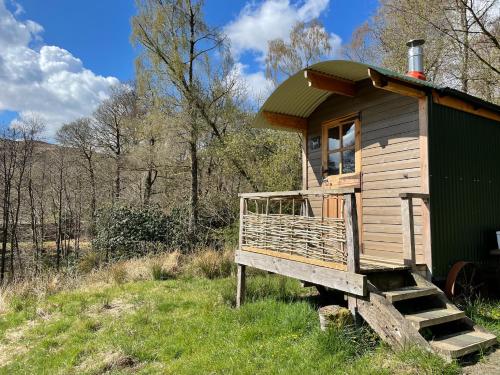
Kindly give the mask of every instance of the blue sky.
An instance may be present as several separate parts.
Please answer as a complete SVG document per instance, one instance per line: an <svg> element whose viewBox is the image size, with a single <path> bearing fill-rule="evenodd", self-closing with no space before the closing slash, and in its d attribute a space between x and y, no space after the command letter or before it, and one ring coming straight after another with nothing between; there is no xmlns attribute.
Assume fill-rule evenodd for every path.
<svg viewBox="0 0 500 375"><path fill-rule="evenodd" d="M0 124L9 122L20 113L35 112L50 121L49 130L53 132L64 122L76 117L90 114L101 99L106 96L108 87L118 81L128 81L134 78L134 60L136 52L130 43L130 19L135 11L134 0L0 0L0 52L0 85L8 88L0 97ZM262 63L267 38L286 36L292 23L298 20L309 20L317 16L322 20L335 46L348 42L353 30L368 18L377 6L377 0L299 0L266 0L260 1L206 0L205 13L208 23L221 27L232 39L235 53L242 75L247 78L250 86L257 88L265 84Z"/></svg>

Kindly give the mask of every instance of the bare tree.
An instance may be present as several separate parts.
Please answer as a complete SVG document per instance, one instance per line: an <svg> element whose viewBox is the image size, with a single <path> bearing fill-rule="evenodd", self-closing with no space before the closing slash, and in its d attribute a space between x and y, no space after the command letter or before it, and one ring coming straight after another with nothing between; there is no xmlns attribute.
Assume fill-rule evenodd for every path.
<svg viewBox="0 0 500 375"><path fill-rule="evenodd" d="M36 139L43 127L41 120L33 116L27 116L5 130L3 135L0 139L0 162L2 181L2 220L1 237L2 243L0 267L0 282L3 282L5 278L7 255L7 245L10 244L10 255L9 259L10 269L10 278L14 278L14 254L17 253L19 261L19 268L22 269L19 246L18 235L18 227L20 218L23 186L25 181L25 172L32 160L34 143Z"/></svg>
<svg viewBox="0 0 500 375"><path fill-rule="evenodd" d="M63 216L65 200L64 202L65 174L67 166L66 161L66 150L63 148L58 148L54 150L55 157L51 179L52 195L51 193L52 205L52 215L54 223L56 227L56 267L58 271L61 264L61 258L63 254L63 244L64 230L63 225L64 223Z"/></svg>
<svg viewBox="0 0 500 375"><path fill-rule="evenodd" d="M91 221L91 233L93 233L93 229L95 225L95 218L97 206L97 188L95 160L96 156L97 141L94 133L94 129L92 125L92 120L88 118L81 118L70 123L64 124L58 132L56 137L59 143L65 146L75 148L83 158L85 162L84 166L88 174L91 193L90 213ZM121 155L121 150L119 150L119 155ZM120 144L121 140L116 143Z"/></svg>
<svg viewBox="0 0 500 375"><path fill-rule="evenodd" d="M426 39L425 54L425 73L430 80L439 84L455 87L494 102L499 102L498 80L500 73L500 16L498 12L498 2L494 0L477 1L471 0L447 0L430 2L425 0L383 0L372 19L355 31L351 42L344 51L348 57L356 60L383 65L396 71L405 72L407 67L406 58L407 51L404 41L418 37Z"/></svg>
<svg viewBox="0 0 500 375"><path fill-rule="evenodd" d="M112 89L110 98L102 102L94 113L95 124L94 125L94 132L97 138L98 145L110 156L114 159L115 165L115 172L114 195L115 199L119 199L123 188L122 183L122 174L124 167L124 158L131 143L131 123L137 114L137 98L134 90L129 85L118 85Z"/></svg>
<svg viewBox="0 0 500 375"><path fill-rule="evenodd" d="M3 212L2 219L2 246L1 253L0 276L0 282L3 283L5 278L7 247L9 240L9 230L11 221L12 191L14 180L15 172L18 156L18 144L16 140L18 136L18 131L14 129L8 128L0 139L0 158L2 178L2 190L3 194L2 205Z"/></svg>
<svg viewBox="0 0 500 375"><path fill-rule="evenodd" d="M26 172L32 163L35 142L43 131L45 126L42 120L38 117L34 115L23 116L14 126L18 129L20 135L19 144L19 155L16 166L16 170L17 174L15 182L15 205L13 206L11 232L11 274L14 275L14 249L18 257L18 265L20 273L23 274L23 269L19 245L18 232L19 221L21 212L21 204Z"/></svg>

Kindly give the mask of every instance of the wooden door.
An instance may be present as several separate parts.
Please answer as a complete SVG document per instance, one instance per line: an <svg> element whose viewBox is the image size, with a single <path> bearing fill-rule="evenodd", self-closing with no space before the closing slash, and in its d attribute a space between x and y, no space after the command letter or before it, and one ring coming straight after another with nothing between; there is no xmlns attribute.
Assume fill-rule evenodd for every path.
<svg viewBox="0 0 500 375"><path fill-rule="evenodd" d="M331 196L323 198L322 208L324 217L335 218L343 218L344 206L343 207L344 201L343 196ZM363 241L362 218L362 197L361 192L356 192L355 195L356 199L356 203L358 223L358 229L360 249L360 253L363 253ZM332 188L331 184L328 188Z"/></svg>
<svg viewBox="0 0 500 375"><path fill-rule="evenodd" d="M333 218L343 218L343 196L331 196L329 197L325 197L323 203L323 216ZM332 185L327 187L332 188Z"/></svg>
<svg viewBox="0 0 500 375"><path fill-rule="evenodd" d="M333 188L352 187L359 190L356 193L357 215L358 217L359 241L362 245L362 207L361 184L361 125L358 114L352 114L341 118L326 121L322 125L322 165L323 181L322 186L325 188ZM331 196L323 198L322 211L324 217L343 218L343 196Z"/></svg>

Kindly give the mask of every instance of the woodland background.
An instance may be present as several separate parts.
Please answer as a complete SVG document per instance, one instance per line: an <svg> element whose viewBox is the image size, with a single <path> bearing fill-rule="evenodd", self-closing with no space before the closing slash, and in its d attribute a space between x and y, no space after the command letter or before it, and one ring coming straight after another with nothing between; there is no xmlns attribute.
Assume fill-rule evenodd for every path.
<svg viewBox="0 0 500 375"><path fill-rule="evenodd" d="M291 190L300 188L301 160L300 135L293 133L251 128L250 123L261 102L252 98L234 70L234 62L230 53L230 42L216 25L207 24L203 15L203 0L139 0L132 20L133 32L131 39L141 52L136 60L136 81L114 87L109 98L103 101L92 116L66 124L58 131L55 144L44 141L44 119L28 115L11 125L0 138L0 224L0 279L2 283L56 269L91 268L103 263L153 252L176 250L191 252L201 248L223 249L236 246L238 211L237 192ZM496 0L382 0L373 17L354 32L351 43L338 52L346 59L374 64L405 74L407 63L407 39L425 38L425 73L430 81L455 88L500 105L500 6ZM266 74L276 85L299 70L332 55L327 32L319 21L295 24L288 41L270 40Z"/></svg>

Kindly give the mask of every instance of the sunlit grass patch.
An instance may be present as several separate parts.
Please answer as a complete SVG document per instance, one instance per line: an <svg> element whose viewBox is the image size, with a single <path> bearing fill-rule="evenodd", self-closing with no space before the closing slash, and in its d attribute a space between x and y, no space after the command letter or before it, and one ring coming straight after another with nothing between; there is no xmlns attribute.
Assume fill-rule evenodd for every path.
<svg viewBox="0 0 500 375"><path fill-rule="evenodd" d="M234 277L209 280L205 278L189 277L159 281L152 280L119 284L115 283L56 293L40 300L37 308L44 312L46 320L23 330L24 349L15 354L10 352L10 361L0 359L0 374L36 373L94 374L104 372L115 373L164 373L187 374L210 373L234 373L245 374L266 373L307 374L312 372L320 374L427 373L453 373L454 369L435 356L414 351L409 354L395 354L385 347L367 327L338 329L325 332L320 331L316 300L296 281L273 275L256 274L248 277L248 302L237 310L232 305L235 290ZM21 318L28 308L24 307L0 317L0 325L25 327L26 321ZM39 323L43 317L35 315L32 320ZM10 345L4 337L3 345Z"/></svg>

